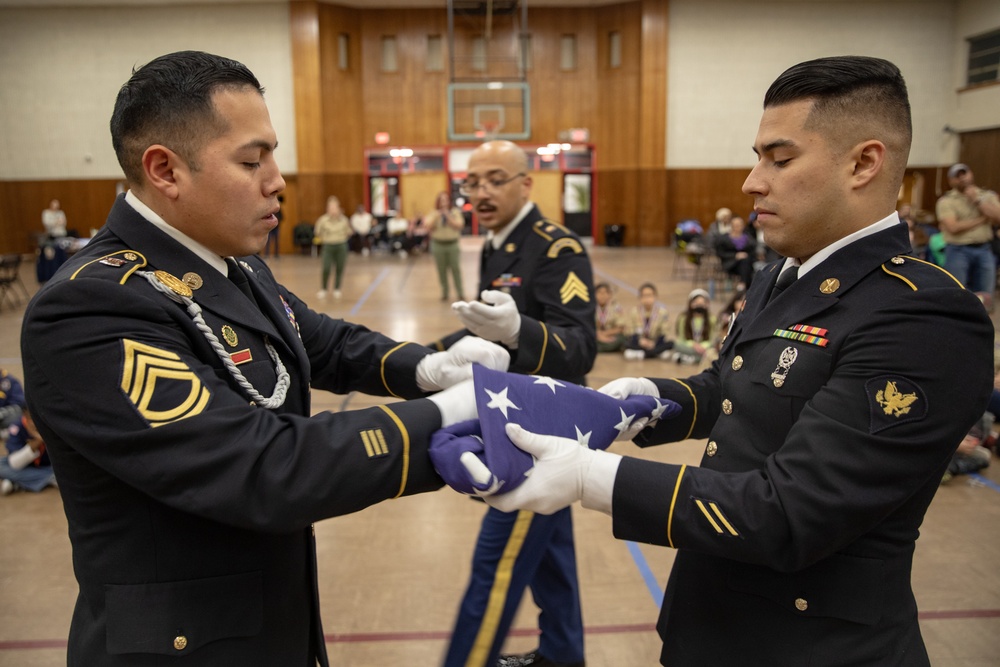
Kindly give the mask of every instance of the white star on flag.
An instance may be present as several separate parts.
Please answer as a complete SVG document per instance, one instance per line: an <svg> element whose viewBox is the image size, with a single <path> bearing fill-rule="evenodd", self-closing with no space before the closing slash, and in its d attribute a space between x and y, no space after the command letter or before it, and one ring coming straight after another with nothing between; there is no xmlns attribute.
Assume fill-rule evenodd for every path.
<svg viewBox="0 0 1000 667"><path fill-rule="evenodd" d="M578 426L575 426L576 434L576 438L579 444L584 447L589 447L589 441L591 436L593 432L591 430L585 434L581 432Z"/></svg>
<svg viewBox="0 0 1000 667"><path fill-rule="evenodd" d="M619 407L622 421L615 425L615 429L619 431L620 433L624 433L630 426L635 416L636 415L626 415L623 409Z"/></svg>
<svg viewBox="0 0 1000 667"><path fill-rule="evenodd" d="M650 422L659 420L665 410L668 406L667 404L662 402L657 398L656 399L657 407L653 410L650 416Z"/></svg>
<svg viewBox="0 0 1000 667"><path fill-rule="evenodd" d="M538 376L535 380L533 384L539 384L547 386L551 389L553 394L557 393L556 392L555 386L565 387L565 385L557 381L552 378L543 376Z"/></svg>
<svg viewBox="0 0 1000 667"><path fill-rule="evenodd" d="M504 389L497 393L485 388L486 393L491 397L491 401L487 405L487 407L500 410L505 418L509 418L507 410L509 408L520 410L508 397L508 393L509 387L505 387Z"/></svg>

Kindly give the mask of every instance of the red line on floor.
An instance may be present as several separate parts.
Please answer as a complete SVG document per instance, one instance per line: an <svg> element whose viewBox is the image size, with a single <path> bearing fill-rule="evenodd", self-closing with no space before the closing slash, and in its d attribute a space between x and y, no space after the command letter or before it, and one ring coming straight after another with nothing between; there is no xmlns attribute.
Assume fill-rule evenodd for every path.
<svg viewBox="0 0 1000 667"><path fill-rule="evenodd" d="M330 644L349 643L444 640L450 637L451 632L433 631L406 632L333 633L325 635L325 641ZM972 609L964 610L925 611L919 613L919 618L926 621L935 620L953 620L987 618L1000 618L1000 609ZM67 640L51 639L17 640L0 641L0 651L42 649L64 649L67 645ZM655 632L655 624L631 624L621 625L589 626L585 628L585 634L621 634ZM512 629L509 634L513 636L533 636L538 634L538 629Z"/></svg>

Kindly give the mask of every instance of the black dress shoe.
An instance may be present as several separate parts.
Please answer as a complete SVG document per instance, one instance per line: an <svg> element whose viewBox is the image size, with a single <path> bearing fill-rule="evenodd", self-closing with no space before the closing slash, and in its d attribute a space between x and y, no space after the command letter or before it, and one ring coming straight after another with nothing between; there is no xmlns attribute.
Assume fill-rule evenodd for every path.
<svg viewBox="0 0 1000 667"><path fill-rule="evenodd" d="M553 661L543 656L536 651L532 651L524 654L518 654L502 655L498 658L497 667L585 667L585 662L563 663Z"/></svg>

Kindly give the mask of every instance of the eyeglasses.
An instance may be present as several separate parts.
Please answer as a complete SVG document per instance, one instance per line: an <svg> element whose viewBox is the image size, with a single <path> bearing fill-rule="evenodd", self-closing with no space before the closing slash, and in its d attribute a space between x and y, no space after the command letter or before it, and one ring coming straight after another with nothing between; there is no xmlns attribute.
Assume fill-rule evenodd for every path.
<svg viewBox="0 0 1000 667"><path fill-rule="evenodd" d="M517 178L526 176L526 173L521 172L505 179L497 177L491 177L481 181L477 180L474 181L466 180L462 182L459 191L463 196L470 197L476 194L482 186L489 192L495 192L505 185Z"/></svg>

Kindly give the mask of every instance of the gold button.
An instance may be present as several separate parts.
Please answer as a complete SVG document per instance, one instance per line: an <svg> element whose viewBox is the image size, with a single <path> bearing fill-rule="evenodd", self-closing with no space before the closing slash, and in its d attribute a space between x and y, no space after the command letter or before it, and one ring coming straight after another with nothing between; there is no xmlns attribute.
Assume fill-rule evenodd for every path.
<svg viewBox="0 0 1000 667"><path fill-rule="evenodd" d="M722 403L722 409L724 414L728 415L732 414L733 408L733 404L729 399L725 399Z"/></svg>
<svg viewBox="0 0 1000 667"><path fill-rule="evenodd" d="M738 355L733 358L731 366L733 371L739 371L743 367L744 361L743 356Z"/></svg>
<svg viewBox="0 0 1000 667"><path fill-rule="evenodd" d="M808 608L808 601L802 598L797 598L795 601L795 606L797 610L802 611L806 611Z"/></svg>
<svg viewBox="0 0 1000 667"><path fill-rule="evenodd" d="M187 645L188 641L186 637L182 635L176 637L173 641L173 646L176 650L180 651L185 649Z"/></svg>
<svg viewBox="0 0 1000 667"><path fill-rule="evenodd" d="M718 449L717 443L714 441L710 441L707 446L706 452L708 457L713 457L717 453Z"/></svg>
<svg viewBox="0 0 1000 667"><path fill-rule="evenodd" d="M905 261L902 257L896 256L889 261L895 265L901 265L905 263Z"/></svg>

